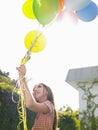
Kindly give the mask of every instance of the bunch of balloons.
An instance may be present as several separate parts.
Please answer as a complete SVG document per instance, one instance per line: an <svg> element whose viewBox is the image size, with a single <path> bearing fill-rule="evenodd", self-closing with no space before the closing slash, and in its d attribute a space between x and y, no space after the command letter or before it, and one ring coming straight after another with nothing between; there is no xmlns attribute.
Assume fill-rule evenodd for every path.
<svg viewBox="0 0 98 130"><path fill-rule="evenodd" d="M36 19L43 27L51 22L56 16L58 12L58 0L26 0L22 7L23 14L28 18L32 20L32 19L34 20ZM33 46L31 51L34 52L38 52L42 51L45 47L46 45L46 41L45 37L43 33L38 31L39 30L32 30L34 31L30 31L26 36L24 42L27 49L30 49L30 47L35 38L37 37L37 39ZM42 34L38 36L36 36L40 33Z"/></svg>
<svg viewBox="0 0 98 130"><path fill-rule="evenodd" d="M80 20L87 22L94 20L97 17L98 13L98 7L95 2L94 2L90 0L25 0L27 1L23 4L22 9L23 12L26 17L31 19L35 19L41 24L44 26L48 24L54 20L59 14L62 10L69 10L75 13Z"/></svg>
<svg viewBox="0 0 98 130"><path fill-rule="evenodd" d="M27 0L23 5L22 9L25 16L31 19L37 19L39 23L43 25L43 26L51 22L56 16L58 12L58 0Z"/></svg>

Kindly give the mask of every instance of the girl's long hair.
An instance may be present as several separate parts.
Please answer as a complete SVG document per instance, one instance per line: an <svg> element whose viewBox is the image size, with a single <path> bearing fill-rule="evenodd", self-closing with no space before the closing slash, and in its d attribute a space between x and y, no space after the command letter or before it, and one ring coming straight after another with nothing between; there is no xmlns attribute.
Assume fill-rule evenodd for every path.
<svg viewBox="0 0 98 130"><path fill-rule="evenodd" d="M43 83L39 83L44 86L48 92L48 97L47 98L54 106L55 108L54 97L52 91L50 88L51 87L49 87ZM57 130L58 125L58 121L56 109L54 111L54 117L53 130Z"/></svg>

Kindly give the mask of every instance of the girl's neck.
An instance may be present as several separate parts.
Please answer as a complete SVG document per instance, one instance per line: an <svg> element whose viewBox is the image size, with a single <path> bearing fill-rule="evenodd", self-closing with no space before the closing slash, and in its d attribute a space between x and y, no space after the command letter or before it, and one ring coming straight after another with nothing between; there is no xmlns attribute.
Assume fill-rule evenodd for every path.
<svg viewBox="0 0 98 130"><path fill-rule="evenodd" d="M47 100L47 97L45 96L44 97L40 97L40 99L36 100L41 103Z"/></svg>

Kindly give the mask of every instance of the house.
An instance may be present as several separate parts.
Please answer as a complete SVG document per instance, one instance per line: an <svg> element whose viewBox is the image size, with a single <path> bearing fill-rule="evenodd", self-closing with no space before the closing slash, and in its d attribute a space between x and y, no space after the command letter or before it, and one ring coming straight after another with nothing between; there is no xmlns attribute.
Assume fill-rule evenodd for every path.
<svg viewBox="0 0 98 130"><path fill-rule="evenodd" d="M69 69L67 76L65 81L70 85L79 91L79 110L80 112L87 111L87 113L91 114L89 113L93 112L94 116L98 116L98 66L93 66L91 67L78 68L74 69Z"/></svg>

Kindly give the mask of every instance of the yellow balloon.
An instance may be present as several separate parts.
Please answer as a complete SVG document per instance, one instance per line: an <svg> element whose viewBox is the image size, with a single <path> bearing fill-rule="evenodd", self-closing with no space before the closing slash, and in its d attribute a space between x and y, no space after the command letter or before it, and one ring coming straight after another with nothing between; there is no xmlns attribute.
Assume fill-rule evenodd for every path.
<svg viewBox="0 0 98 130"><path fill-rule="evenodd" d="M33 46L31 52L39 52L43 50L46 46L46 39L42 32L34 30L32 31L30 31L25 37L24 41L25 47L29 50L33 44Z"/></svg>
<svg viewBox="0 0 98 130"><path fill-rule="evenodd" d="M23 4L22 9L23 12L26 17L31 19L35 19L35 16L33 12L33 7L32 9L33 1L35 0L28 0Z"/></svg>

